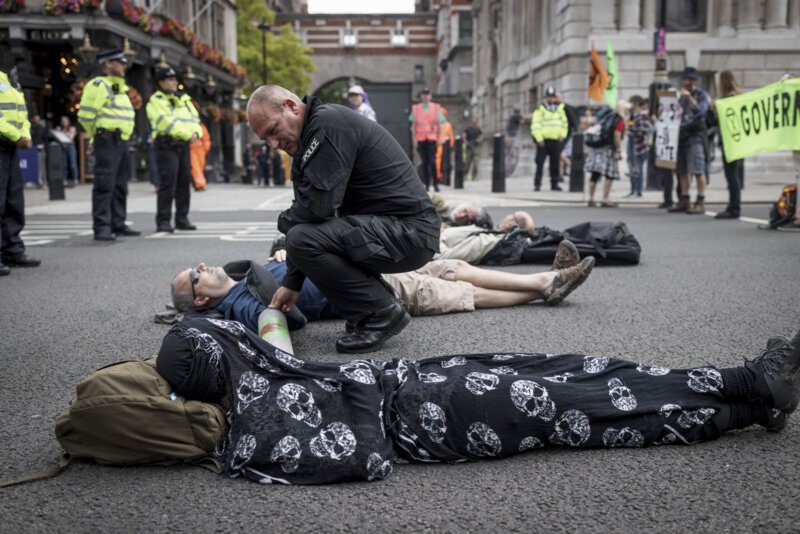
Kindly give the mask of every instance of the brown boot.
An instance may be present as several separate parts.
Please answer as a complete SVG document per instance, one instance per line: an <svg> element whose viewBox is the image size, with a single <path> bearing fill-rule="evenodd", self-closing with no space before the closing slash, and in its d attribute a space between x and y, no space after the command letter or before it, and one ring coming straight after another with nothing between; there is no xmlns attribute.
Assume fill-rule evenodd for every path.
<svg viewBox="0 0 800 534"><path fill-rule="evenodd" d="M704 214L705 212L704 196L698 196L696 202L687 210L687 214Z"/></svg>
<svg viewBox="0 0 800 534"><path fill-rule="evenodd" d="M682 195L679 200L678 203L671 207L666 210L670 213L687 212L690 206L689 196L684 196Z"/></svg>

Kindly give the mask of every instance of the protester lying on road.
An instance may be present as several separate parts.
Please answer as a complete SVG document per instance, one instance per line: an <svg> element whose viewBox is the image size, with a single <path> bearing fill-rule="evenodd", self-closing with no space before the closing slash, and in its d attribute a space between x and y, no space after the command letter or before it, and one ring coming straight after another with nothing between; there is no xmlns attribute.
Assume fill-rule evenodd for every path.
<svg viewBox="0 0 800 534"><path fill-rule="evenodd" d="M357 360L339 364L300 360L275 348L236 322L189 316L168 331L157 358L157 370L180 395L198 396L229 406L229 426L225 439L216 448L224 473L266 484L277 483L315 484L357 480L379 480L391 475L395 455L408 462L453 462L498 458L552 445L588 448L641 447L658 444L687 444L716 439L723 432L758 424L775 433L784 429L800 398L800 331L791 342L786 337L771 337L761 355L739 367L718 369L711 366L678 369L593 355L520 353L459 355L412 360Z"/></svg>
<svg viewBox="0 0 800 534"><path fill-rule="evenodd" d="M576 248L566 240L561 245L550 271L538 273L520 274L477 268L459 260L434 261L413 272L383 275L384 280L393 288L411 315L431 315L474 310L478 308L494 308L512 306L542 299L549 305L557 305L587 278L594 265L594 258L580 259ZM175 277L172 284L172 303L178 311L184 312L194 307L216 308L227 319L239 321L252 331L258 331L258 317L266 307L257 300L246 287L244 280L236 282L220 267L209 267L202 263L196 267L184 270ZM296 305L309 320L331 319L340 317L325 297L309 280L305 280ZM281 280L286 270L286 250L277 250L265 266L277 280Z"/></svg>

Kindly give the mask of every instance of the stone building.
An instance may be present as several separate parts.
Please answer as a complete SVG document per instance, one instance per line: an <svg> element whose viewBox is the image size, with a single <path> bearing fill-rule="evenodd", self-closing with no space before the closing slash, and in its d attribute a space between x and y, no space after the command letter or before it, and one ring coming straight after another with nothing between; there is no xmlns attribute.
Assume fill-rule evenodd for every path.
<svg viewBox="0 0 800 534"><path fill-rule="evenodd" d="M800 0L549 0L473 0L474 79L473 110L486 129L500 132L515 103L530 113L541 100L545 86L552 85L562 92L566 101L576 106L599 105L590 101L587 93L590 49L593 42L605 65L606 40L611 40L619 69L619 96L626 99L635 94L646 95L653 76L655 57L653 52L654 34L658 27L665 27L669 78L676 86L681 71L686 65L696 66L699 72L699 85L716 97L715 72L731 69L746 91L778 80L786 72L800 73Z"/></svg>

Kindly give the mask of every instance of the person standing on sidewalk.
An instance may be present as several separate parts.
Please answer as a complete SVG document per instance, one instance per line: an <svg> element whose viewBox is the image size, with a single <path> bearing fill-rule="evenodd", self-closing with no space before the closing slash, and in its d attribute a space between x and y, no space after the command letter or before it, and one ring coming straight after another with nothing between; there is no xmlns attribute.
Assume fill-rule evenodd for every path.
<svg viewBox="0 0 800 534"><path fill-rule="evenodd" d="M741 214L741 188L744 177L744 159L740 159L733 161L728 161L725 152L724 142L720 136L722 144L724 174L727 182L729 197L728 205L724 210L716 215L714 219L738 219ZM719 76L719 94L721 98L725 98L739 95L743 92L736 82L734 75L730 70L722 70ZM716 115L717 113L716 106L712 106L711 111Z"/></svg>
<svg viewBox="0 0 800 534"><path fill-rule="evenodd" d="M534 183L534 190L540 192L545 158L549 158L551 186L552 191L562 191L558 183L560 155L563 144L568 134L568 121L563 103L559 104L555 88L547 87L545 94L545 102L539 108L534 111L531 122L531 133L537 145L536 164Z"/></svg>
<svg viewBox="0 0 800 534"><path fill-rule="evenodd" d="M127 61L121 48L102 51L98 55L98 60L102 67L103 75L94 78L85 85L78 113L78 120L89 136L88 155L94 154L96 159L94 174L92 198L92 208L94 239L101 241L114 241L118 235L137 236L141 233L126 225L126 200L131 167L128 140L133 132L135 124L135 111L129 98L125 75Z"/></svg>
<svg viewBox="0 0 800 534"><path fill-rule="evenodd" d="M0 276L10 274L10 267L34 267L40 265L40 260L29 258L25 253L25 247L20 235L25 223L23 186L17 150L32 148L32 142L24 95L13 86L5 72L0 71L0 227L2 235L0 246Z"/></svg>
<svg viewBox="0 0 800 534"><path fill-rule="evenodd" d="M631 182L631 192L629 197L642 197L643 192L644 174L644 164L647 158L649 149L647 141L650 128L650 120L648 112L648 102L639 95L635 95L629 100L633 104L632 119L632 124L629 129L629 145L631 151L632 163L630 170Z"/></svg>
<svg viewBox="0 0 800 534"><path fill-rule="evenodd" d="M422 173L420 177L423 184L429 190L432 186L435 191L439 191L436 176L435 157L439 136L440 123L445 121L440 104L432 102L431 90L426 86L420 93L421 102L416 104L412 108L410 119L412 126L413 143L420 156Z"/></svg>
<svg viewBox="0 0 800 534"><path fill-rule="evenodd" d="M472 117L470 127L466 128L464 132L464 138L466 142L466 161L464 169L464 173L468 180L473 180L477 179L478 174L480 145L484 138L483 131L478 125L478 121L477 117Z"/></svg>
<svg viewBox="0 0 800 534"><path fill-rule="evenodd" d="M697 77L697 71L695 67L687 66L682 73L679 103L682 110L679 138L677 169L681 190L679 202L667 211L671 213L683 212L691 214L701 214L705 212L705 172L706 156L702 137L706 135L706 115L709 111L709 94L696 86ZM697 201L690 207L690 175L695 176L697 187Z"/></svg>
<svg viewBox="0 0 800 534"><path fill-rule="evenodd" d="M182 230L196 230L196 226L190 223L188 217L190 202L190 188L192 183L190 151L190 143L197 141L203 134L198 115L189 95L177 93L178 83L175 70L171 68L162 68L157 71L155 78L160 88L150 98L147 104L147 114L155 136L156 159L161 181L157 199L156 225L159 232L173 232L174 228L170 224L173 198L175 202L175 228Z"/></svg>

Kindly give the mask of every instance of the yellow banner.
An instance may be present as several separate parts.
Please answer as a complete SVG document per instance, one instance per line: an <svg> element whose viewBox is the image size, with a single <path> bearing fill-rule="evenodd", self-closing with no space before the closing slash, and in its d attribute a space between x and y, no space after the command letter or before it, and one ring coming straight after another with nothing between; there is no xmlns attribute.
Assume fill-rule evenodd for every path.
<svg viewBox="0 0 800 534"><path fill-rule="evenodd" d="M734 161L756 153L786 150L800 150L800 79L791 79L766 86L751 92L736 96L717 100L716 105L725 155L727 161Z"/></svg>

